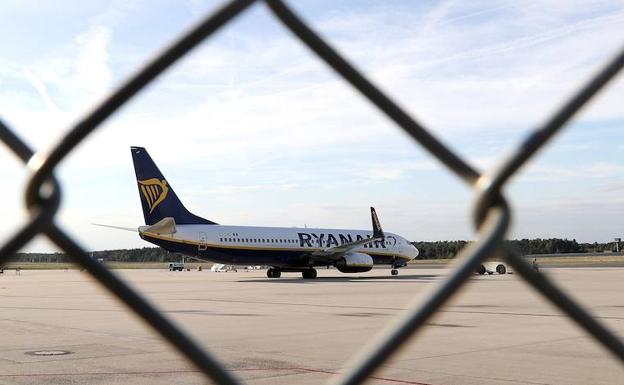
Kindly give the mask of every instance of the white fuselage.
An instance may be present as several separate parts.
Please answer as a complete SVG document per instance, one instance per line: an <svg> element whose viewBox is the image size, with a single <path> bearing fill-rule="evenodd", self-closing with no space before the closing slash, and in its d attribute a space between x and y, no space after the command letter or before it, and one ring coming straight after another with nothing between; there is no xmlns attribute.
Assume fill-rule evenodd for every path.
<svg viewBox="0 0 624 385"><path fill-rule="evenodd" d="M163 247L177 251L179 245L183 253L190 254L195 249L199 255L217 262L251 263L264 264L272 264L280 254L290 256L318 252L355 241L372 237L372 231L339 229L300 228L211 225L176 225L176 232L172 234L155 234L143 227L139 229L143 238L149 241L161 241ZM399 259L405 263L417 257L419 251L404 238L392 233L385 233L384 240L374 241L357 247L350 251L371 255L377 260L382 257ZM236 258L237 251L244 252L244 261L240 258ZM224 259L223 255L231 255L235 257L230 260Z"/></svg>

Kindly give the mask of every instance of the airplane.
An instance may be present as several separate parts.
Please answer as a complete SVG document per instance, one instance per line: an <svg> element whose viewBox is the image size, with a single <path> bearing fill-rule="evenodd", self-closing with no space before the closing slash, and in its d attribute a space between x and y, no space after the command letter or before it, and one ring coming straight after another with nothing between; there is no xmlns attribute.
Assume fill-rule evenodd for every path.
<svg viewBox="0 0 624 385"><path fill-rule="evenodd" d="M221 225L191 213L183 205L144 147L131 147L131 151L143 213L146 225L138 228L139 237L169 251L187 255L191 257L228 265L268 265L267 278L279 278L282 272L299 272L305 280L317 278L316 268L333 266L343 273L354 273L370 271L375 265L390 265L392 275L398 275L398 268L403 267L411 260L418 256L418 249L404 238L396 234L383 232L374 208L371 208L372 231L359 230L285 227L262 227ZM119 229L138 231L135 229L107 226Z"/></svg>

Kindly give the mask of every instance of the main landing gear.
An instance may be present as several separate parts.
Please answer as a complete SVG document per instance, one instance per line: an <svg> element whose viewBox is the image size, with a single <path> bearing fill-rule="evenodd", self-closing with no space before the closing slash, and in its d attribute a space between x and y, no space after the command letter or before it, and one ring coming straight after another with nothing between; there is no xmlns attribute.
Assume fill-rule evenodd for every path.
<svg viewBox="0 0 624 385"><path fill-rule="evenodd" d="M267 271L267 277L270 278L280 278L281 274L281 270L278 268L270 267Z"/></svg>
<svg viewBox="0 0 624 385"><path fill-rule="evenodd" d="M302 271L302 277L305 279L315 279L317 276L317 272L314 268L310 268Z"/></svg>
<svg viewBox="0 0 624 385"><path fill-rule="evenodd" d="M396 276L397 276L399 272L398 273L398 269L394 268L391 271L391 275Z"/></svg>
<svg viewBox="0 0 624 385"><path fill-rule="evenodd" d="M288 268L284 270L287 272L301 272L303 279L313 279L317 278L317 272L314 268L298 269L288 269ZM267 271L267 278L280 278L282 270L277 267L270 267Z"/></svg>

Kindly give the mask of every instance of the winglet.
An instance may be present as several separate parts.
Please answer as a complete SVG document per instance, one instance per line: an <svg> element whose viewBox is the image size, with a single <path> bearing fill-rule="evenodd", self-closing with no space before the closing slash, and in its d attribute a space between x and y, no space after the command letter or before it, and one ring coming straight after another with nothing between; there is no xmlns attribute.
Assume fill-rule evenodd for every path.
<svg viewBox="0 0 624 385"><path fill-rule="evenodd" d="M384 238L384 234L382 229L374 207L371 207L372 226L373 228L373 238Z"/></svg>

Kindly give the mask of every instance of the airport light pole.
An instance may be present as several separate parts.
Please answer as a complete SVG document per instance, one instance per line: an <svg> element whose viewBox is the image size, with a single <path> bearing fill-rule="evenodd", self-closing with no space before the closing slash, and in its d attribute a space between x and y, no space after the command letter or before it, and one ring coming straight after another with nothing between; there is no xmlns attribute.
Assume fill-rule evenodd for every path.
<svg viewBox="0 0 624 385"><path fill-rule="evenodd" d="M619 243L621 242L621 238L614 238L615 243L616 247L616 253L619 252Z"/></svg>

